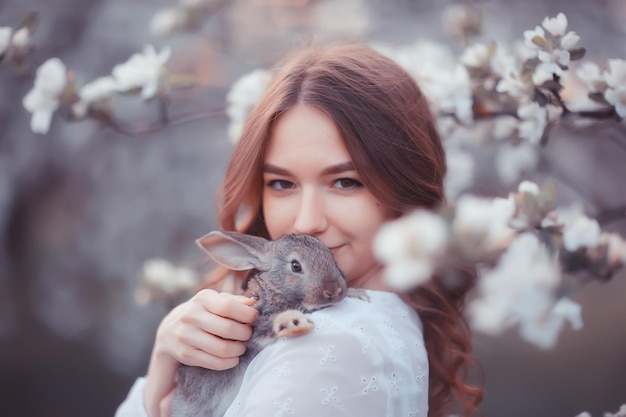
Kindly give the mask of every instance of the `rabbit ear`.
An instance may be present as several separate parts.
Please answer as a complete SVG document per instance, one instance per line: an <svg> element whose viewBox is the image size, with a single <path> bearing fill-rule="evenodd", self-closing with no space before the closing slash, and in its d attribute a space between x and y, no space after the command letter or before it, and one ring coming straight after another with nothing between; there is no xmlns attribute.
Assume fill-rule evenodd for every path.
<svg viewBox="0 0 626 417"><path fill-rule="evenodd" d="M262 261L265 257L267 240L263 238L234 232L213 231L195 241L214 260L230 269L238 271L253 269L262 269Z"/></svg>

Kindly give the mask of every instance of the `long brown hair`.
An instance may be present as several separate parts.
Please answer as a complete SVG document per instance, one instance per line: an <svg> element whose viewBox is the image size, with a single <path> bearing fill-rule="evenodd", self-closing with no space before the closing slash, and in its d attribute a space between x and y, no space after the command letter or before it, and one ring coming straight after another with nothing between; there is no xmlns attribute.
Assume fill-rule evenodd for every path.
<svg viewBox="0 0 626 417"><path fill-rule="evenodd" d="M300 102L322 111L334 121L342 136L356 168L365 185L393 217L398 217L418 207L437 208L444 200L443 181L446 170L444 150L425 98L411 76L394 62L368 47L360 45L336 45L329 47L312 47L294 54L283 64L262 98L249 114L240 140L233 153L219 196L218 220L222 229L239 231L269 238L262 211L262 169L266 146L273 124L283 113ZM419 313L424 325L424 336L429 359L429 416L440 417L455 403L460 404L462 415L472 415L482 398L482 389L468 384L466 378L474 359L471 353L471 337L462 313L464 297L474 284L475 274L472 269L458 267L456 284L453 289L438 275L427 284L400 296Z"/></svg>

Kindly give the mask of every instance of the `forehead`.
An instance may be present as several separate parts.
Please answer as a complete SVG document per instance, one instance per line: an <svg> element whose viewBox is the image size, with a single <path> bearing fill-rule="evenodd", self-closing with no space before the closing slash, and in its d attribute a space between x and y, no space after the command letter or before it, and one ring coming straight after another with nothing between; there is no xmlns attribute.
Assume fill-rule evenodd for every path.
<svg viewBox="0 0 626 417"><path fill-rule="evenodd" d="M301 103L281 115L275 123L271 132L264 158L266 163L277 164L283 164L291 161L303 159L303 156L312 161L320 162L320 158L326 157L328 165L349 161L351 158L340 132L335 123L328 115L313 107Z"/></svg>

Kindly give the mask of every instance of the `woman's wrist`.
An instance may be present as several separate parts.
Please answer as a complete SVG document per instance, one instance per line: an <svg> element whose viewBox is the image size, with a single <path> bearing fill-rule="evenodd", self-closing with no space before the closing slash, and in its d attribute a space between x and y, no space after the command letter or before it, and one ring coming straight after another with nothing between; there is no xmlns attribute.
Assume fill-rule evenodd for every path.
<svg viewBox="0 0 626 417"><path fill-rule="evenodd" d="M163 349L161 349L159 343L155 343L148 369L146 386L145 386L143 399L145 408L149 417L160 417L160 405L162 400L174 389L175 385L174 379L178 368L180 366L179 362Z"/></svg>

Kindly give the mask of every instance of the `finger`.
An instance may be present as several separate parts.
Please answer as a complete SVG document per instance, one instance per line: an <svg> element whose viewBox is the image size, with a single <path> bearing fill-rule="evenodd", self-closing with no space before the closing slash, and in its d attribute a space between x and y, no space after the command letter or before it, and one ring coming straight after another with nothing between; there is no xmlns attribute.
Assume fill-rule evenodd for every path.
<svg viewBox="0 0 626 417"><path fill-rule="evenodd" d="M241 323L252 323L256 318L258 314L257 310L239 301L232 295L225 293L220 293L210 290L202 290L196 296L206 310L219 316L239 321Z"/></svg>
<svg viewBox="0 0 626 417"><path fill-rule="evenodd" d="M179 358L184 364L195 365L188 362L193 359L196 351L204 352L212 356L223 359L240 357L245 352L246 348L245 343L221 338L210 333L204 332L195 328L180 335L179 346L178 344Z"/></svg>
<svg viewBox="0 0 626 417"><path fill-rule="evenodd" d="M222 358L197 349L193 349L185 356L188 363L182 362L191 366L196 366L219 371L235 367L239 362L239 356L233 357Z"/></svg>
<svg viewBox="0 0 626 417"><path fill-rule="evenodd" d="M212 334L224 339L240 341L247 341L252 336L252 327L234 320L214 315L205 315L196 317L196 326L207 333Z"/></svg>
<svg viewBox="0 0 626 417"><path fill-rule="evenodd" d="M258 302L258 298L251 298L246 296L240 295L231 295L233 294L229 295L235 300L244 304L248 306L251 306Z"/></svg>

